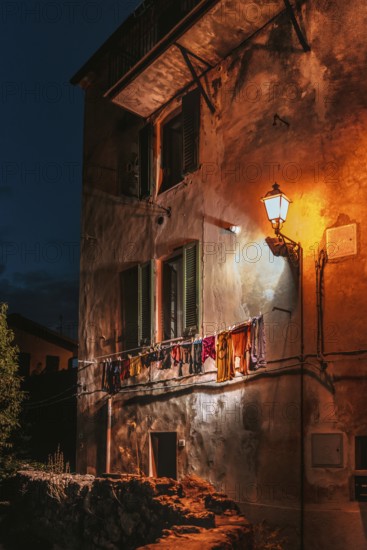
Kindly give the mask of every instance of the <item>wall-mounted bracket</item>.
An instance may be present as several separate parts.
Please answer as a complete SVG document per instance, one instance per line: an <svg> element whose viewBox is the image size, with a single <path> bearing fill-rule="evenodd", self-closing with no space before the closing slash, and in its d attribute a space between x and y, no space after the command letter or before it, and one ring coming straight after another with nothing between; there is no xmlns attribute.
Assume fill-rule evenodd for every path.
<svg viewBox="0 0 367 550"><path fill-rule="evenodd" d="M284 0L284 3L287 11L292 23L296 33L299 41L305 53L306 52L307 52L311 50L311 49L300 27L294 12L292 5L291 5L289 0Z"/></svg>
<svg viewBox="0 0 367 550"><path fill-rule="evenodd" d="M301 247L299 243L297 243L291 239L290 239L281 233L279 231L276 238L267 237L266 242L273 254L278 257L281 256L287 258L293 270L299 272L300 264Z"/></svg>
<svg viewBox="0 0 367 550"><path fill-rule="evenodd" d="M175 42L176 47L180 50L182 55L191 74L200 91L200 92L212 114L214 114L215 108L213 104L205 90L200 80L200 77L196 71L191 61L190 56L196 59L207 66L208 69L212 68L210 64L195 54L191 52L181 45Z"/></svg>

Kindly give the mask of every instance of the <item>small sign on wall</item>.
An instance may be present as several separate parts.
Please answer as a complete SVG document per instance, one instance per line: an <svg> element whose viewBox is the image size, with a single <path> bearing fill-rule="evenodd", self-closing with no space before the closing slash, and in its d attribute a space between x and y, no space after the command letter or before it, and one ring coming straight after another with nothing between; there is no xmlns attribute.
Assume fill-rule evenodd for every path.
<svg viewBox="0 0 367 550"><path fill-rule="evenodd" d="M352 256L357 254L357 223L326 229L326 243L328 259L331 260Z"/></svg>
<svg viewBox="0 0 367 550"><path fill-rule="evenodd" d="M312 435L311 443L312 447L312 467L343 467L343 439L342 434L328 433L318 433Z"/></svg>

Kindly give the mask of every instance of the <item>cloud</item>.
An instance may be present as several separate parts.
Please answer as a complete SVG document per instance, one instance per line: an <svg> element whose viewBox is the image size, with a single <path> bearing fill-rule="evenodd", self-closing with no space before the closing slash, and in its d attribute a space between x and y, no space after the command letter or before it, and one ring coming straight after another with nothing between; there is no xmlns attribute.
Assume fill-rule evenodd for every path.
<svg viewBox="0 0 367 550"><path fill-rule="evenodd" d="M11 279L5 278L0 279L0 300L9 304L9 313L18 313L54 330L60 325L60 315L63 320L64 333L71 337L77 337L78 303L79 284L77 279L64 277L56 277L44 271L32 271L23 273L14 273Z"/></svg>

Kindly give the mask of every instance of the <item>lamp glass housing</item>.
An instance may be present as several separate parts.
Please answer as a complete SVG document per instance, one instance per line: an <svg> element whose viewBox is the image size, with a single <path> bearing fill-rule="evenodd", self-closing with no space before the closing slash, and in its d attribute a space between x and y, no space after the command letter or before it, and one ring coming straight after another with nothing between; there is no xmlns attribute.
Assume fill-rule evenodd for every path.
<svg viewBox="0 0 367 550"><path fill-rule="evenodd" d="M288 212L289 205L291 201L280 189L278 185L274 183L273 190L269 192L266 196L261 199L265 206L267 214L269 220L272 224L275 229L280 229L282 225L286 220Z"/></svg>

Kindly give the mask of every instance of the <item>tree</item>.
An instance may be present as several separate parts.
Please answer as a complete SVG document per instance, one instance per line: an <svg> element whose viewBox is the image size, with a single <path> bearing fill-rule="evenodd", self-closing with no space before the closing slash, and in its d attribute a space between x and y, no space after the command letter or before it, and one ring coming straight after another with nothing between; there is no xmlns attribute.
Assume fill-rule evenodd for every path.
<svg viewBox="0 0 367 550"><path fill-rule="evenodd" d="M20 388L21 384L21 379L18 373L18 348L13 344L14 336L13 332L8 328L7 321L7 304L0 303L0 459L6 450L11 449L11 437L14 431L19 425L19 417L21 410L21 406L24 395Z"/></svg>

